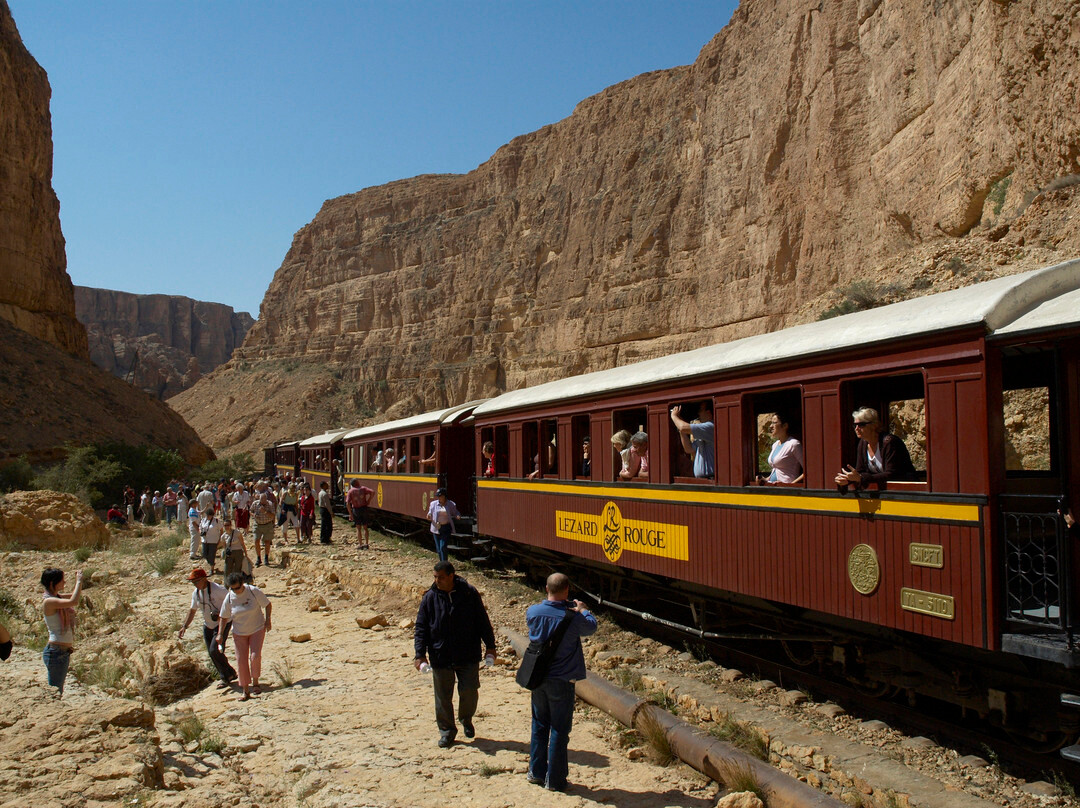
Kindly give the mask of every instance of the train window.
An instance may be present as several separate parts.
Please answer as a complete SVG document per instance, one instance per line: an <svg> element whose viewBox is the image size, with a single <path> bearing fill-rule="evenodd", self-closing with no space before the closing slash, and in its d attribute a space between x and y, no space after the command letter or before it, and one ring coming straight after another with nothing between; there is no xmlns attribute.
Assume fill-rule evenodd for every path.
<svg viewBox="0 0 1080 808"><path fill-rule="evenodd" d="M370 465L370 470L377 473L383 471L383 446L382 442L377 442L370 445L369 453L371 458Z"/></svg>
<svg viewBox="0 0 1080 808"><path fill-rule="evenodd" d="M436 470L436 439L435 435L427 435L422 438L422 444L420 464L420 469L421 473L434 473Z"/></svg>
<svg viewBox="0 0 1080 808"><path fill-rule="evenodd" d="M397 444L397 448L394 471L402 473L407 472L408 450L408 439L403 438L398 440Z"/></svg>
<svg viewBox="0 0 1080 808"><path fill-rule="evenodd" d="M541 448L539 452L539 459L540 477L558 477L558 471L557 420L545 420L540 422Z"/></svg>
<svg viewBox="0 0 1080 808"><path fill-rule="evenodd" d="M747 396L743 409L750 415L752 433L748 444L754 456L753 462L748 466L752 471L752 478L746 482L771 485L804 485L802 414L801 391L797 388L770 391Z"/></svg>
<svg viewBox="0 0 1080 808"><path fill-rule="evenodd" d="M592 453L590 427L590 419L588 415L573 416L571 423L573 467L572 471L574 479L591 479L592 461Z"/></svg>
<svg viewBox="0 0 1080 808"><path fill-rule="evenodd" d="M539 475L539 426L537 422L531 421L523 423L522 434L522 468L519 476L533 478Z"/></svg>
<svg viewBox="0 0 1080 808"><path fill-rule="evenodd" d="M625 462L629 460L630 438L637 432L645 432L647 424L647 409L642 407L632 409L613 412L613 422L614 432L612 436L613 466L613 478L617 480ZM624 445L620 446L618 441L625 441Z"/></svg>
<svg viewBox="0 0 1080 808"><path fill-rule="evenodd" d="M496 476L507 476L510 474L509 453L509 428L506 424L495 427L495 437L494 441L495 445L496 471Z"/></svg>
<svg viewBox="0 0 1080 808"><path fill-rule="evenodd" d="M846 425L842 433L843 463L854 465L858 440L850 426L850 413L859 408L868 407L877 411L882 422L882 428L902 439L910 455L916 473L915 481L925 481L928 458L927 453L924 377L920 372L903 375L854 380L843 385L841 400L846 403L841 423Z"/></svg>
<svg viewBox="0 0 1080 808"><path fill-rule="evenodd" d="M417 436L408 439L409 452L408 453L408 466L407 471L410 473L420 473L421 447L421 438Z"/></svg>
<svg viewBox="0 0 1080 808"><path fill-rule="evenodd" d="M714 425L711 399L697 399L697 400L669 402L668 409L673 417L669 419L670 438L669 443L669 464L672 482L709 484L715 478L715 450Z"/></svg>
<svg viewBox="0 0 1080 808"><path fill-rule="evenodd" d="M1055 412L1055 359L1052 351L1028 352L1005 357L1003 364L1003 435L1006 472L1009 477L1037 477L1056 474L1058 470L1057 434Z"/></svg>

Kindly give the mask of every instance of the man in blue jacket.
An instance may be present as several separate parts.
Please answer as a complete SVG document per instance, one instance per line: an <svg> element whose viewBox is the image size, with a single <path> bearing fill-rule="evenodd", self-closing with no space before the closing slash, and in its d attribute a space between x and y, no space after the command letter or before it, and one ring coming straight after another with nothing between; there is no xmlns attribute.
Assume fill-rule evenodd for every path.
<svg viewBox="0 0 1080 808"><path fill-rule="evenodd" d="M562 573L553 573L546 581L547 600L529 607L526 615L530 641L542 642L555 632L566 614L573 613L564 636L554 654L551 666L542 685L532 692L532 729L528 781L554 791L565 791L567 787L568 761L567 757L568 739L571 730L575 700L575 682L586 678L586 668L580 638L594 633L597 629L597 619L577 600L569 600L570 579Z"/></svg>
<svg viewBox="0 0 1080 808"><path fill-rule="evenodd" d="M415 623L414 639L415 655L414 664L418 671L424 663L430 662L434 688L436 720L440 733L438 747L450 747L456 736L453 702L454 681L456 677L459 697L458 716L467 738L474 738L475 731L472 721L477 705L482 641L488 656L496 657L495 639L490 620L478 591L464 579L457 576L450 561L440 561L434 565L434 583L423 597Z"/></svg>

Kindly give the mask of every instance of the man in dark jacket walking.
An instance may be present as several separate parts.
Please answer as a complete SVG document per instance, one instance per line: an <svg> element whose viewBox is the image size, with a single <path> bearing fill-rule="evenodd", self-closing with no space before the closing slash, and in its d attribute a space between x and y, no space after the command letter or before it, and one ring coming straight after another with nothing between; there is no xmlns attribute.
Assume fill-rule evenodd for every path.
<svg viewBox="0 0 1080 808"><path fill-rule="evenodd" d="M496 655L494 631L479 592L465 580L455 575L453 564L448 561L440 561L434 565L434 583L423 597L415 623L414 639L415 655L414 664L418 671L429 661L433 678L436 719L440 734L438 745L443 748L451 746L456 736L453 702L454 681L456 677L459 697L458 716L467 738L474 738L475 731L472 721L477 706L482 642L492 663Z"/></svg>

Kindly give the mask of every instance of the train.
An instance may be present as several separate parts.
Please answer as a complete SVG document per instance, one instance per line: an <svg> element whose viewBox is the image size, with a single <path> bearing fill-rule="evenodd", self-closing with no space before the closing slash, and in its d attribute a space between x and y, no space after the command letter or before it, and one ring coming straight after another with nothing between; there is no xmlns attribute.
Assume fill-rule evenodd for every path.
<svg viewBox="0 0 1080 808"><path fill-rule="evenodd" d="M266 449L267 469L310 475L305 450L340 463L340 486L357 479L376 492L371 508L388 519L422 520L437 487L446 487L465 518L455 550L483 560L502 552L529 566L566 570L600 599L629 610L664 614L692 636L775 641L794 662L827 671L866 693L945 702L978 716L1031 747L1080 760L1080 644L1077 637L1077 538L1069 503L1080 505L1080 476L1073 472L1080 449L1080 259L850 314L547 383L401 420L284 443ZM857 439L851 418L869 406L910 451L913 473L863 488L837 485L837 472L855 462ZM801 443L803 474L794 484L762 485L769 445L762 433L771 416L780 411ZM709 476L696 476L674 417L711 410L714 435ZM648 435L648 468L630 481L619 479L624 459L611 437L622 431Z"/></svg>

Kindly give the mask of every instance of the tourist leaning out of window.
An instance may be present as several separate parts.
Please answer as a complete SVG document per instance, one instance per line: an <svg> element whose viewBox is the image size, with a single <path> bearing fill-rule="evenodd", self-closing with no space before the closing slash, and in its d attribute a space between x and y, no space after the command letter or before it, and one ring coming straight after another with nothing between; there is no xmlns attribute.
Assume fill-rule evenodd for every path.
<svg viewBox="0 0 1080 808"><path fill-rule="evenodd" d="M853 412L853 426L859 439L855 467L848 465L837 474L834 482L843 489L862 489L871 484L881 485L890 481L905 481L915 479L915 471L906 446L900 438L883 430L878 413L875 409L864 407Z"/></svg>

